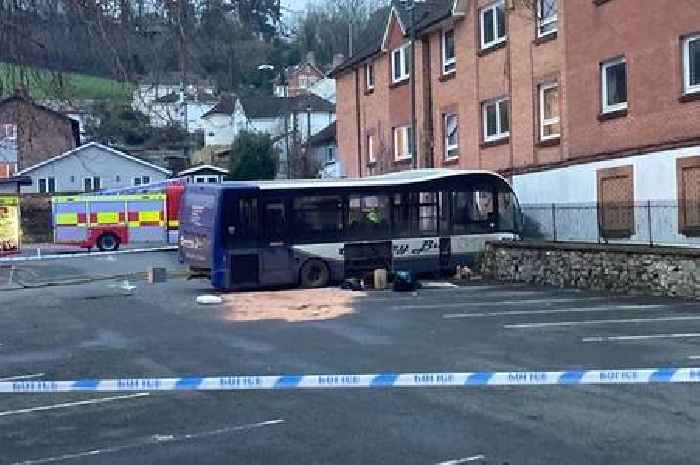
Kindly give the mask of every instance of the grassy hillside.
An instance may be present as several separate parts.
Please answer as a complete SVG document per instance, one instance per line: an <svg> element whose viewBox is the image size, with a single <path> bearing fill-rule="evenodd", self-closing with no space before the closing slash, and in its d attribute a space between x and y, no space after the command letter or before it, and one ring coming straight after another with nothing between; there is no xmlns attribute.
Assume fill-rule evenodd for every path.
<svg viewBox="0 0 700 465"><path fill-rule="evenodd" d="M13 93L19 83L23 82L27 83L30 94L34 99L86 99L127 101L131 98L132 84L78 73L64 73L31 68L21 68L17 66L5 63L0 63L0 91L4 97Z"/></svg>

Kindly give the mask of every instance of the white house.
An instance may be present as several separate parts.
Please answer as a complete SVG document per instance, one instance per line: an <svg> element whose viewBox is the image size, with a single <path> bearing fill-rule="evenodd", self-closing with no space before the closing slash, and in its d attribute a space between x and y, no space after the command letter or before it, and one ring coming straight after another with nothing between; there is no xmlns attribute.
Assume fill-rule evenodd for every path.
<svg viewBox="0 0 700 465"><path fill-rule="evenodd" d="M89 192L105 189L115 189L133 186L138 186L164 180L171 174L169 170L125 153L95 142L91 142L19 171L16 175L24 175L30 177L33 185L22 187L22 193Z"/></svg>
<svg viewBox="0 0 700 465"><path fill-rule="evenodd" d="M229 172L223 168L207 164L201 164L182 171L178 173L178 177L186 177L188 183L218 183L222 182Z"/></svg>
<svg viewBox="0 0 700 465"><path fill-rule="evenodd" d="M204 140L205 146L229 146L235 138L238 131L244 127L245 123L245 117L239 100L235 96L225 95L220 98L217 104L201 116L201 123L204 133Z"/></svg>

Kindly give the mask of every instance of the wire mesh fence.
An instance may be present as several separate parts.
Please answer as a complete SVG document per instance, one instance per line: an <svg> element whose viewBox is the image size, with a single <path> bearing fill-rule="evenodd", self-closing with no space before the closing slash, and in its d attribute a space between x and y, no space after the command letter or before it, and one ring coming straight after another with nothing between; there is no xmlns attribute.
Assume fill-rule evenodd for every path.
<svg viewBox="0 0 700 465"><path fill-rule="evenodd" d="M611 243L623 243L653 245L700 246L700 202L656 200L652 201L617 203L600 203L528 204L522 205L523 222L520 236L524 239L536 240Z"/></svg>

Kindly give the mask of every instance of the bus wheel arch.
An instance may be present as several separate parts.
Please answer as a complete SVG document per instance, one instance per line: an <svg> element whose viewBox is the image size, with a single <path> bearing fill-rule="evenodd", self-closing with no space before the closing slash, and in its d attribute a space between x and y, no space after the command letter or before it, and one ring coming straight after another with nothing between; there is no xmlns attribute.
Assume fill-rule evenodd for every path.
<svg viewBox="0 0 700 465"><path fill-rule="evenodd" d="M302 288L319 288L327 286L330 282L331 278L331 271L329 265L325 260L318 258L308 258L302 265L299 270L299 283Z"/></svg>
<svg viewBox="0 0 700 465"><path fill-rule="evenodd" d="M100 251L114 251L118 250L120 244L120 240L118 236L112 232L105 232L98 237L96 241L96 245Z"/></svg>

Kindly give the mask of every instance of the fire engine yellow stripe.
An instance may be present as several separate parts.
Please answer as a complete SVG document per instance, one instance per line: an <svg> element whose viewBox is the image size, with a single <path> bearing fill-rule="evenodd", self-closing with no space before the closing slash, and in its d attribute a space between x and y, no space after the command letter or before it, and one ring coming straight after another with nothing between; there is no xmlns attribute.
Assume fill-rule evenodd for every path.
<svg viewBox="0 0 700 465"><path fill-rule="evenodd" d="M129 221L128 224L129 227L133 228L141 226L139 221Z"/></svg>
<svg viewBox="0 0 700 465"><path fill-rule="evenodd" d="M169 220L168 222L168 226L174 228L178 228L179 226L179 220Z"/></svg>
<svg viewBox="0 0 700 465"><path fill-rule="evenodd" d="M72 226L78 224L78 213L61 213L56 215L56 224L62 226Z"/></svg>
<svg viewBox="0 0 700 465"><path fill-rule="evenodd" d="M119 212L97 212L97 224L115 224L119 223Z"/></svg>
<svg viewBox="0 0 700 465"><path fill-rule="evenodd" d="M59 203L83 202L87 201L94 202L132 201L157 200L165 200L167 194L161 193L151 193L147 194L139 194L117 195L104 195L100 196L90 195L68 196L56 196L52 197L52 202L56 204Z"/></svg>
<svg viewBox="0 0 700 465"><path fill-rule="evenodd" d="M153 222L160 221L160 211L140 211L139 214L139 221L144 222Z"/></svg>

